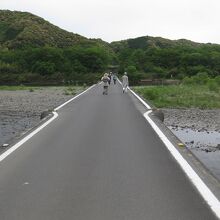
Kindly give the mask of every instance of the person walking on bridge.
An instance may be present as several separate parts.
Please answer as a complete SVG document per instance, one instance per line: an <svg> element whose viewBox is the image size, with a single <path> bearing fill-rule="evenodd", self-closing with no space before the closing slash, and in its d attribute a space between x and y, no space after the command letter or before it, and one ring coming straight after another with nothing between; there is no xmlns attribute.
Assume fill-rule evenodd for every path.
<svg viewBox="0 0 220 220"><path fill-rule="evenodd" d="M113 75L113 80L114 84L116 84L117 78L115 72Z"/></svg>
<svg viewBox="0 0 220 220"><path fill-rule="evenodd" d="M104 83L103 88L103 95L107 95L108 93L108 89L110 78L108 77L108 73L105 73L103 77L102 76L101 81Z"/></svg>
<svg viewBox="0 0 220 220"><path fill-rule="evenodd" d="M126 71L122 77L122 81L123 93L126 92L127 92L127 87L129 86L128 75L127 77L127 73Z"/></svg>
<svg viewBox="0 0 220 220"><path fill-rule="evenodd" d="M109 83L110 86L111 83L112 73L111 71L108 75L109 79L110 79L108 83Z"/></svg>

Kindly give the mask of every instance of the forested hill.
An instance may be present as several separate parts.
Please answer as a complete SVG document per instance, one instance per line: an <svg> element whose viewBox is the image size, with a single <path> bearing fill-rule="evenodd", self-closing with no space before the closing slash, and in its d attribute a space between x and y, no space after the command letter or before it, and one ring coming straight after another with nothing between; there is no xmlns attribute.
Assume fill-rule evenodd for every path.
<svg viewBox="0 0 220 220"><path fill-rule="evenodd" d="M108 43L103 41L100 39L89 39L80 35L68 32L31 13L5 10L0 10L0 84L14 83L18 84L19 83L52 82L57 83L65 81L92 82L98 79L108 65L115 62L115 53Z"/></svg>
<svg viewBox="0 0 220 220"><path fill-rule="evenodd" d="M85 45L98 44L104 47L108 46L106 42L96 39L88 39L78 34L75 34L64 30L50 23L42 18L27 12L23 12L4 10L0 10L0 44L1 48L6 47L10 49L16 49L28 47L41 47L45 46L62 48L71 47L76 45L85 44Z"/></svg>
<svg viewBox="0 0 220 220"><path fill-rule="evenodd" d="M87 39L77 34L74 34L63 30L58 27L53 25L41 18L32 14L24 12L15 12L17 11L12 12L7 10L0 10L0 42L2 47L7 47L11 49L22 48L26 46L30 46L34 47L41 46L45 46L66 47L74 45L87 40Z"/></svg>
<svg viewBox="0 0 220 220"><path fill-rule="evenodd" d="M201 43L197 43L189 40L184 39L176 40L171 40L160 37L142 36L144 37L133 38L135 39L130 39L119 41L112 42L111 45L114 49L115 51L119 51L119 50L128 48L133 49L141 49L145 50L151 48L170 48L180 46L187 47L185 46L197 47L202 45Z"/></svg>
<svg viewBox="0 0 220 220"><path fill-rule="evenodd" d="M192 76L201 73L214 77L220 75L220 45L208 43L206 44L193 42L185 39L176 40L172 40L156 37L145 36L132 39L124 40L116 42L112 42L111 45L117 55L121 73L122 71L127 70L136 82L143 78L168 78L172 77L181 79L187 76Z"/></svg>
<svg viewBox="0 0 220 220"><path fill-rule="evenodd" d="M98 80L103 72L111 69L108 68L118 66L119 73L128 72L130 79L133 83L138 83L140 79L153 78L168 78L172 77L181 79L187 76L193 76L201 72L214 77L220 74L220 45L212 44L202 44L183 39L179 40L171 40L158 37L152 37L148 36L108 43L100 39L91 39L66 31L31 13L5 10L0 10L0 84L14 83L18 84L23 83L48 82L52 81L56 83L63 82L72 82L91 83Z"/></svg>

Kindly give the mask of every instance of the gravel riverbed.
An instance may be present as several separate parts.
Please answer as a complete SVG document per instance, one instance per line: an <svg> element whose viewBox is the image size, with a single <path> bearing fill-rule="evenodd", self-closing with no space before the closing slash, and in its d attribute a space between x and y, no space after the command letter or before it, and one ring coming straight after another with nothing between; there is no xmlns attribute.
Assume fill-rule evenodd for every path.
<svg viewBox="0 0 220 220"><path fill-rule="evenodd" d="M164 122L167 127L185 144L187 148L197 156L200 160L216 177L220 179L220 109L211 110L191 109L162 109L164 116Z"/></svg>
<svg viewBox="0 0 220 220"><path fill-rule="evenodd" d="M192 130L203 131L213 131L220 132L220 109L211 110L191 109L161 109L164 113L165 117L165 121L164 121L167 126L183 128L191 128Z"/></svg>
<svg viewBox="0 0 220 220"><path fill-rule="evenodd" d="M0 91L0 146L10 143L12 139L17 138L35 126L40 122L40 117L42 112L46 111L51 110L63 103L72 97L74 95L67 95L66 88L62 87L42 87L42 88L31 90L4 91Z"/></svg>

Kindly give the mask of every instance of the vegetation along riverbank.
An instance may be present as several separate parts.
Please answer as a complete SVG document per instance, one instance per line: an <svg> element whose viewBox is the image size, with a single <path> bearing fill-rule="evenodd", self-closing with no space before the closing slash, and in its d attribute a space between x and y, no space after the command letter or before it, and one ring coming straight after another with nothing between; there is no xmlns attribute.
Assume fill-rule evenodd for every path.
<svg viewBox="0 0 220 220"><path fill-rule="evenodd" d="M220 77L210 78L207 74L201 73L191 77L185 78L180 85L160 86L150 86L134 87L134 90L138 93L154 106L161 109L164 114L164 123L185 145L192 152L209 168L216 177L220 179L220 101Z"/></svg>
<svg viewBox="0 0 220 220"><path fill-rule="evenodd" d="M188 77L184 79L180 85L160 86L146 86L134 87L134 90L137 92L147 100L151 102L155 107L160 108L190 108L211 109L220 108L220 76L213 78L209 78L207 74L203 73L200 73L192 77Z"/></svg>

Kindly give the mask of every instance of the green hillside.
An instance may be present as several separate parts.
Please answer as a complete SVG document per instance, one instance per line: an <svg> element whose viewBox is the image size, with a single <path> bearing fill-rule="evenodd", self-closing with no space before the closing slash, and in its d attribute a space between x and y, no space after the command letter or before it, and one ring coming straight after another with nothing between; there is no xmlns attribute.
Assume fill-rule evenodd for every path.
<svg viewBox="0 0 220 220"><path fill-rule="evenodd" d="M118 58L120 68L120 72L126 71L130 73L131 77L135 84L141 80L139 79L154 78L177 78L181 79L187 76L192 76L200 73L204 73L212 77L218 76L220 73L220 45L214 44L206 44L198 43L183 39L177 40L172 40L156 37L145 36L132 39L124 40L122 41L112 42L111 45Z"/></svg>
<svg viewBox="0 0 220 220"><path fill-rule="evenodd" d="M108 65L116 60L114 51L107 42L102 41L101 39L88 39L80 35L68 32L31 13L5 10L0 10L0 84L6 84L11 83L15 84L26 83L43 83L47 82L50 83L71 82L76 81L80 83L91 83L99 78L102 73L107 69Z"/></svg>
<svg viewBox="0 0 220 220"><path fill-rule="evenodd" d="M134 84L138 84L141 79L152 78L176 78L180 79L198 74L206 74L212 77L218 76L220 72L220 45L212 44L202 44L183 39L179 40L171 40L159 37L146 36L109 43L105 42L100 39L89 39L80 35L68 32L31 13L5 10L0 10L0 84L49 83L73 82L82 83L91 83L97 81L103 73L111 67L118 67L119 74L128 71L130 81Z"/></svg>
<svg viewBox="0 0 220 220"><path fill-rule="evenodd" d="M54 47L62 47L60 48L68 47L82 43L91 43L91 41L84 37L77 34L74 34L61 29L60 28L37 16L30 13L4 10L0 10L0 41L1 47L6 47L10 49L14 49L28 47L28 46L35 47L49 46Z"/></svg>
<svg viewBox="0 0 220 220"><path fill-rule="evenodd" d="M170 48L180 46L188 46L197 47L203 44L198 43L188 40L184 39L176 40L171 40L160 37L142 36L144 37L139 37L137 38L124 40L120 41L112 42L111 45L114 49L116 51L117 51L128 48L133 49L141 49L145 50L151 48Z"/></svg>
<svg viewBox="0 0 220 220"><path fill-rule="evenodd" d="M108 43L103 41L100 39L88 39L78 34L75 34L62 29L37 16L27 12L23 12L4 10L0 10L0 48L17 49L31 47L42 47L46 46L51 47L65 48L70 47L82 45L83 46L90 46L94 45L105 48L107 50L112 54L112 50Z"/></svg>

